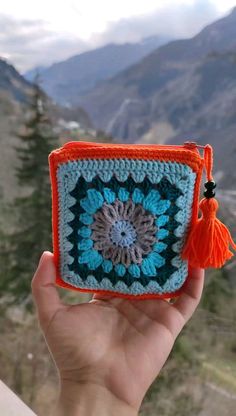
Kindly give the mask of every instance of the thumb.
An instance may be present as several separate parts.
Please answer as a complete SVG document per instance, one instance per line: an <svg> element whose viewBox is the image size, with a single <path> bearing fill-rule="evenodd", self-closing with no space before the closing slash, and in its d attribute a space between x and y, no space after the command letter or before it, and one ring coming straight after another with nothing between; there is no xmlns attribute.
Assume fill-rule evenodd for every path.
<svg viewBox="0 0 236 416"><path fill-rule="evenodd" d="M60 299L58 292L55 285L56 275L56 270L54 262L54 257L52 253L48 251L44 251L41 257L36 271L33 277L31 285L33 295L37 309L40 323L43 329L48 325L50 321L53 317L57 310L64 306Z"/></svg>

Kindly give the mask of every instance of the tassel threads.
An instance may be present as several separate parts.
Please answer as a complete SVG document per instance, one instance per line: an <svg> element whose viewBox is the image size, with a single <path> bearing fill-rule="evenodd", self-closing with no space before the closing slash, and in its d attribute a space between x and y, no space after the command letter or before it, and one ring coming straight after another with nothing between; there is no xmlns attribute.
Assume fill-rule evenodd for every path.
<svg viewBox="0 0 236 416"><path fill-rule="evenodd" d="M214 190L216 185L212 178L212 150L211 146L207 145L204 150L205 166L208 180L205 184L206 191L204 193L205 198L200 201L199 207L202 213L201 217L197 219L196 223L192 227L186 244L182 253L182 258L189 261L189 264L193 267L198 267L206 269L210 267L215 268L221 268L233 255L229 248L231 245L234 250L236 250L236 246L227 227L215 216L218 209L218 203L216 199Z"/></svg>
<svg viewBox="0 0 236 416"><path fill-rule="evenodd" d="M230 259L234 255L229 249L230 244L236 251L236 245L233 241L229 231L225 225L215 216L218 208L218 203L216 199L212 198L205 198L200 201L199 206L202 212L202 217L198 219L195 225L194 225L182 254L182 258L186 260L187 259L192 267L209 268L209 267L218 268L222 267L226 261Z"/></svg>

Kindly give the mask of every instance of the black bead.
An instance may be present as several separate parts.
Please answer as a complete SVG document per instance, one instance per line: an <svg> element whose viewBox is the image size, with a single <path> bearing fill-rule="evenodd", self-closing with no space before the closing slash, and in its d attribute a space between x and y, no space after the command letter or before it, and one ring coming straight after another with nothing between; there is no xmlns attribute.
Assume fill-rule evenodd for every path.
<svg viewBox="0 0 236 416"><path fill-rule="evenodd" d="M204 185L206 189L204 192L204 195L207 199L212 198L215 196L215 192L212 190L216 188L216 183L213 181L207 181Z"/></svg>
<svg viewBox="0 0 236 416"><path fill-rule="evenodd" d="M208 181L207 183L206 181L204 185L207 190L212 190L216 188L216 183L213 181Z"/></svg>
<svg viewBox="0 0 236 416"><path fill-rule="evenodd" d="M215 192L211 190L207 189L209 190L204 191L204 196L208 199L215 197Z"/></svg>

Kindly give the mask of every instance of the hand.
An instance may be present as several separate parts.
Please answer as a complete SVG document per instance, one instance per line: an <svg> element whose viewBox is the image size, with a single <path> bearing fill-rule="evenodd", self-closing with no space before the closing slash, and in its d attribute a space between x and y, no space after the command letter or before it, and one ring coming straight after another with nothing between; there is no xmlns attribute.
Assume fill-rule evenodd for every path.
<svg viewBox="0 0 236 416"><path fill-rule="evenodd" d="M192 315L198 304L202 293L204 278L204 271L200 269L193 270L182 295L172 304L165 300L154 299L150 300L132 300L96 294L90 302L76 305L66 305L60 299L55 284L56 275L53 254L49 252L44 252L40 260L39 265L32 282L32 290L37 308L40 325L59 373L61 389L57 406L56 415L77 415L116 416L137 415L145 393L160 371L168 357L176 338L185 324Z"/></svg>

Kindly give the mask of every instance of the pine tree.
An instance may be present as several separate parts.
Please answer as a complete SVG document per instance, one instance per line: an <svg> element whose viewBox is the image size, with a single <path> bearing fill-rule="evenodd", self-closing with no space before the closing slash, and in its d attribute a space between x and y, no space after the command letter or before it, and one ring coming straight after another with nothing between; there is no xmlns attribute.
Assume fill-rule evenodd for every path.
<svg viewBox="0 0 236 416"><path fill-rule="evenodd" d="M15 171L19 188L19 196L15 198L10 208L14 213L14 231L5 237L4 251L5 259L5 269L0 281L0 295L7 295L11 302L24 303L31 306L30 282L40 256L43 251L52 249L51 221L51 197L50 180L48 162L48 155L52 149L58 147L58 138L54 135L52 124L48 116L47 99L36 81L33 87L34 92L29 108L29 115L23 127L23 131L18 136L20 141L19 146L15 147L19 164Z"/></svg>

